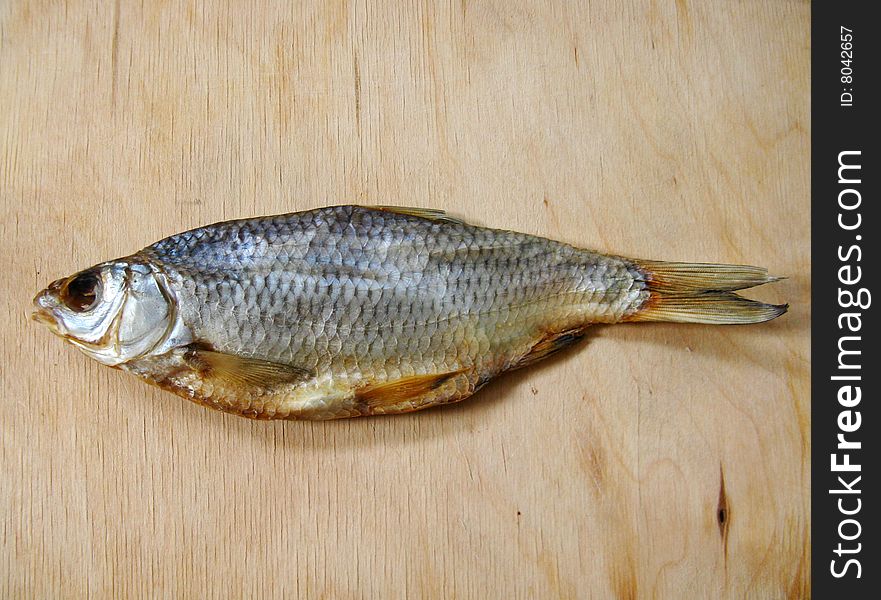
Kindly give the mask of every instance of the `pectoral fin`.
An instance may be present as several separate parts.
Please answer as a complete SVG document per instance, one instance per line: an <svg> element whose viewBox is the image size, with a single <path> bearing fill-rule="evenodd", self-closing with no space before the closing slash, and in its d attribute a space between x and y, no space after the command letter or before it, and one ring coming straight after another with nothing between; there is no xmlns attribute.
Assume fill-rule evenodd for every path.
<svg viewBox="0 0 881 600"><path fill-rule="evenodd" d="M185 356L187 364L201 373L203 377L216 378L231 386L244 386L252 388L268 389L281 385L295 383L311 377L311 371L293 366L254 358L250 358L219 352L196 345L190 347Z"/></svg>

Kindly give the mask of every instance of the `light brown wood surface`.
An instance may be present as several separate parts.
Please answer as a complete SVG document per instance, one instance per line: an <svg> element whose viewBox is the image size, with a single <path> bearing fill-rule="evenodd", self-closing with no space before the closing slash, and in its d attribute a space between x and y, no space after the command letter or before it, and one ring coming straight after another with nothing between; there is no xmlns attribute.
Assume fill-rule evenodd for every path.
<svg viewBox="0 0 881 600"><path fill-rule="evenodd" d="M810 595L809 406L809 5L805 2L511 2L295 2L268 4L205 2L22 2L0 1L0 175L2 275L0 470L0 595L4 598L96 597L551 598L802 598ZM763 300L791 302L791 312L775 322L754 326L622 325L596 329L588 343L554 360L503 378L462 405L404 416L332 422L256 422L208 411L93 362L27 319L32 296L49 281L203 223L339 203L400 204L443 208L478 224L524 231L625 255L656 259L758 264L790 279L754 293Z"/></svg>

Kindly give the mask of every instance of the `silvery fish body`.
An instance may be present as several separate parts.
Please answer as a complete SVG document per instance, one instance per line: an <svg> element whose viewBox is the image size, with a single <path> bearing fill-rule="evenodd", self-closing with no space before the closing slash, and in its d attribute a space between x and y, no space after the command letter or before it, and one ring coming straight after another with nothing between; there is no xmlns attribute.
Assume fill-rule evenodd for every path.
<svg viewBox="0 0 881 600"><path fill-rule="evenodd" d="M473 226L433 210L380 207L338 206L284 215L219 223L166 238L129 257L105 263L53 283L36 298L37 319L93 357L202 404L250 417L320 419L404 412L465 399L499 373L537 361L579 340L589 324L655 320L716 323L760 322L779 316L786 308L747 300L731 291L772 281L763 269L737 266L641 261L597 253L539 237Z"/></svg>

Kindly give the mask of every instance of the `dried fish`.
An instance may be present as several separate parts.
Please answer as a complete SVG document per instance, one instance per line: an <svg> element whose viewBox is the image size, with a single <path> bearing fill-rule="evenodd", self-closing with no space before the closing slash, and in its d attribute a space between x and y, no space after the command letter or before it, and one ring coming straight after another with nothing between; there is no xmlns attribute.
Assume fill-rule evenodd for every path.
<svg viewBox="0 0 881 600"><path fill-rule="evenodd" d="M780 316L788 307L750 301L733 292L776 280L758 267L635 260L590 251L535 236L471 226L438 210L383 207L338 206L284 215L223 222L171 236L125 258L105 262L55 282L36 296L34 318L99 362L126 370L146 381L207 406L253 418L326 419L407 412L466 399L498 374L536 362L577 342L592 323L663 321L720 324L758 323Z"/></svg>

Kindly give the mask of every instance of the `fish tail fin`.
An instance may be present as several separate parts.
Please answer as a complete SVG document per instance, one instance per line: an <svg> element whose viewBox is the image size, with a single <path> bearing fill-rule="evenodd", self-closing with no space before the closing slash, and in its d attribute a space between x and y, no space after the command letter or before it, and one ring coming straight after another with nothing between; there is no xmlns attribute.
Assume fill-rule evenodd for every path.
<svg viewBox="0 0 881 600"><path fill-rule="evenodd" d="M778 281L783 278L769 276L765 269L753 266L649 261L635 261L636 266L645 273L651 297L627 321L651 321L716 324L748 324L769 321L785 313L789 309L787 304L775 305L744 298L733 291Z"/></svg>

